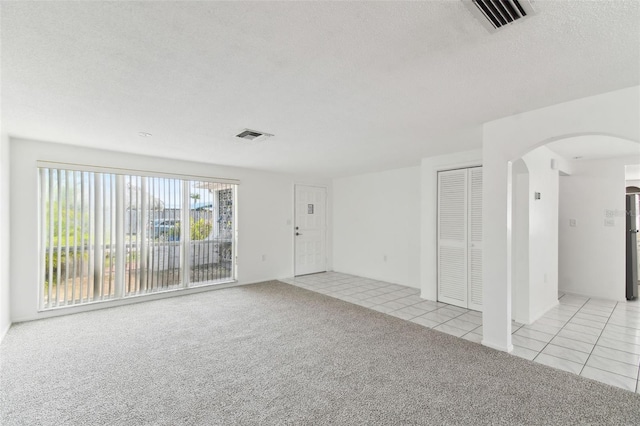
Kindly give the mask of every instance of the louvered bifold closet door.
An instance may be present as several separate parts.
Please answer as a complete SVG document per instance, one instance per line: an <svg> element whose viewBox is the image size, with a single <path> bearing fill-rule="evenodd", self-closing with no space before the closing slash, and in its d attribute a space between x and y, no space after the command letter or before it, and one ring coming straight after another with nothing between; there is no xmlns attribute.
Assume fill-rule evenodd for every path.
<svg viewBox="0 0 640 426"><path fill-rule="evenodd" d="M468 293L467 278L467 173L466 168L458 170L438 172L438 300L447 303L467 308Z"/></svg>
<svg viewBox="0 0 640 426"><path fill-rule="evenodd" d="M483 176L481 167L478 167L469 169L468 174L468 256L468 308L475 310L482 310L482 265L483 247L482 242L483 238L482 233L482 192Z"/></svg>

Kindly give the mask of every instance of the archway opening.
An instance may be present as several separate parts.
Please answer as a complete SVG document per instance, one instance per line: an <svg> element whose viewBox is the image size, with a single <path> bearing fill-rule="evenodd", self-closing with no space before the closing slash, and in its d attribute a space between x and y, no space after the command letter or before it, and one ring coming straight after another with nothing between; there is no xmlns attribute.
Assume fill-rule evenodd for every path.
<svg viewBox="0 0 640 426"><path fill-rule="evenodd" d="M540 142L520 157L512 161L509 190L511 216L508 225L511 229L509 253L512 319L520 323L531 324L559 303L557 299L565 294L609 300L625 300L625 197L627 182L624 166L640 163L640 146L637 142L607 135L590 134L586 135L570 135Z"/></svg>

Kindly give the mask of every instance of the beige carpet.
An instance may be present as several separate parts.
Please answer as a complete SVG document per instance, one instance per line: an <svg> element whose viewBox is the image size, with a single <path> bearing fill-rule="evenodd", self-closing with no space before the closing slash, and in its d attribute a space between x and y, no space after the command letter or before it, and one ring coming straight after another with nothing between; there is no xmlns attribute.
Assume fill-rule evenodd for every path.
<svg viewBox="0 0 640 426"><path fill-rule="evenodd" d="M201 425L286 424L324 425L385 424L637 424L640 420L640 396L505 354L386 315L282 283L271 282L14 325L0 347L0 425Z"/></svg>

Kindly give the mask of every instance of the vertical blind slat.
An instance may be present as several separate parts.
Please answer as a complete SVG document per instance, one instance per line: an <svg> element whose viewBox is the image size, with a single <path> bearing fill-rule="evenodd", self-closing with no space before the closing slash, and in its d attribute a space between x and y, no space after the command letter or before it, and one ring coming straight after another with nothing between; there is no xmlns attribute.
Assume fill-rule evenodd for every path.
<svg viewBox="0 0 640 426"><path fill-rule="evenodd" d="M152 218L150 222L151 226L151 239L152 243L151 252L151 263L150 267L151 271L150 275L151 281L149 290L153 291L155 288L155 284L157 276L154 276L155 269L155 265L157 261L156 250L156 245L155 245L157 229L156 226L156 211L157 207L156 202L156 181L153 177L151 180L151 195L150 202L151 204Z"/></svg>
<svg viewBox="0 0 640 426"><path fill-rule="evenodd" d="M166 288L167 284L166 279L166 266L165 262L166 256L166 250L163 250L162 256L159 257L160 288ZM158 237L159 245L161 239L168 241L168 237L167 233L169 229L166 224L171 222L163 221L163 225L160 227L162 234ZM159 188L160 194L166 201L166 182L160 181L158 185L163 184ZM166 212L167 205L163 206Z"/></svg>
<svg viewBox="0 0 640 426"><path fill-rule="evenodd" d="M87 250L88 262L86 296L86 300L93 298L95 283L94 267L95 265L95 231L95 184L92 185L91 178L95 179L92 174L87 174L88 200L88 225L88 246ZM79 295L80 300L84 299L82 288Z"/></svg>
<svg viewBox="0 0 640 426"><path fill-rule="evenodd" d="M142 238L142 232L143 232L141 214L140 212L142 211L139 196L139 192L138 190L141 186L141 181L139 177L135 177L136 187L136 195L135 193L136 207L136 264L135 287L135 293L139 292L140 288L140 282L142 274L141 265L142 254L141 253L141 246L140 242Z"/></svg>
<svg viewBox="0 0 640 426"><path fill-rule="evenodd" d="M117 219L116 218L116 175L109 175L110 188L109 199L109 228L108 230L110 238L110 245L109 243L110 251L109 268L111 276L111 287L109 297L112 298L117 295L117 268L116 261L117 257L116 224Z"/></svg>
<svg viewBox="0 0 640 426"><path fill-rule="evenodd" d="M81 171L80 176L80 242L80 257L79 261L80 265L79 290L81 295L83 290L86 286L88 289L88 281L85 285L85 263L84 259L85 251L85 183L85 173Z"/></svg>
<svg viewBox="0 0 640 426"><path fill-rule="evenodd" d="M53 195L53 170L49 168L48 179L48 185L49 189L48 193L49 197L48 206L49 218L48 237L48 254L49 252L48 261L48 300L49 306L53 306L52 298L53 276L53 259L54 255L53 250L53 234L54 230L53 217L53 207L52 203Z"/></svg>
<svg viewBox="0 0 640 426"><path fill-rule="evenodd" d="M69 171L65 171L65 240L65 278L64 282L65 288L67 287L69 280L70 253L69 249L70 243L70 229L69 227L71 218L69 214L70 200L70 192L71 182L70 175ZM71 301L67 296L67 303L73 303L75 293L72 285L71 292Z"/></svg>
<svg viewBox="0 0 640 426"><path fill-rule="evenodd" d="M47 219L46 215L48 198L47 193L46 169L40 169L40 188L41 194L40 207L41 211L40 218L40 250L42 254L40 261L40 281L43 285L46 281L46 269L47 263L46 264L47 253L47 230L46 225ZM48 308L49 301L45 300L45 296L43 293L40 303L42 309Z"/></svg>
<svg viewBox="0 0 640 426"><path fill-rule="evenodd" d="M71 172L73 182L72 186L73 190L73 207L72 205L73 213L73 250L72 261L73 265L72 282L72 291L75 294L77 282L78 266L77 268L78 258L77 254L78 236L77 226L78 214L78 204L77 200L78 196L77 190L78 186L78 172ZM79 286L80 292L82 288L81 282Z"/></svg>
<svg viewBox="0 0 640 426"><path fill-rule="evenodd" d="M66 283L62 283L61 279L62 259L61 255L62 251L62 210L61 206L62 198L61 170L57 170L56 177L57 191L56 197L57 201L56 205L57 223L57 236L56 259L58 267L56 273L56 306L61 302L60 298L65 296L63 288Z"/></svg>
<svg viewBox="0 0 640 426"><path fill-rule="evenodd" d="M128 193L129 197L128 202L128 211L129 217L128 221L129 225L127 258L128 280L127 285L125 290L125 294L129 294L131 290L131 284L132 278L131 274L132 268L133 251L132 242L133 218L132 199L132 191L131 176L126 176L126 180L125 184L128 185L129 190Z"/></svg>
<svg viewBox="0 0 640 426"><path fill-rule="evenodd" d="M94 209L95 219L94 264L95 262L94 279L94 287L93 300L96 300L102 297L103 275L103 234L102 230L103 226L103 205L102 201L103 197L102 178L101 174L96 173L94 177L94 189L95 205Z"/></svg>
<svg viewBox="0 0 640 426"><path fill-rule="evenodd" d="M118 174L115 178L115 186L116 190L114 194L115 202L115 207L114 211L115 219L114 241L116 246L115 259L115 269L116 273L115 277L116 291L115 297L120 298L124 297L125 273L126 262L125 245L124 220L125 213L124 198L124 176Z"/></svg>
<svg viewBox="0 0 640 426"><path fill-rule="evenodd" d="M141 202L140 221L141 225L140 230L141 235L140 248L140 292L146 291L147 285L147 272L148 268L147 257L148 259L147 245L148 233L147 235L148 226L147 213L148 209L147 188L147 177L141 177Z"/></svg>

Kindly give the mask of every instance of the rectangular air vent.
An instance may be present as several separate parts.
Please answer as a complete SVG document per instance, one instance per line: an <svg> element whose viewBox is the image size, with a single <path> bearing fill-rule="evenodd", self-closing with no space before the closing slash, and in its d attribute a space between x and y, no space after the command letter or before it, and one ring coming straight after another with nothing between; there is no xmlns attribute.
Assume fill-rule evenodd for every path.
<svg viewBox="0 0 640 426"><path fill-rule="evenodd" d="M250 130L244 130L244 131L236 135L236 137L243 138L241 139L253 140L264 135L262 133Z"/></svg>
<svg viewBox="0 0 640 426"><path fill-rule="evenodd" d="M258 141L274 136L271 134L259 131L248 129L244 129L243 131L236 135L236 137L249 141Z"/></svg>
<svg viewBox="0 0 640 426"><path fill-rule="evenodd" d="M515 22L534 13L533 8L528 0L463 0L469 9L483 24L489 31L493 32L507 25Z"/></svg>

